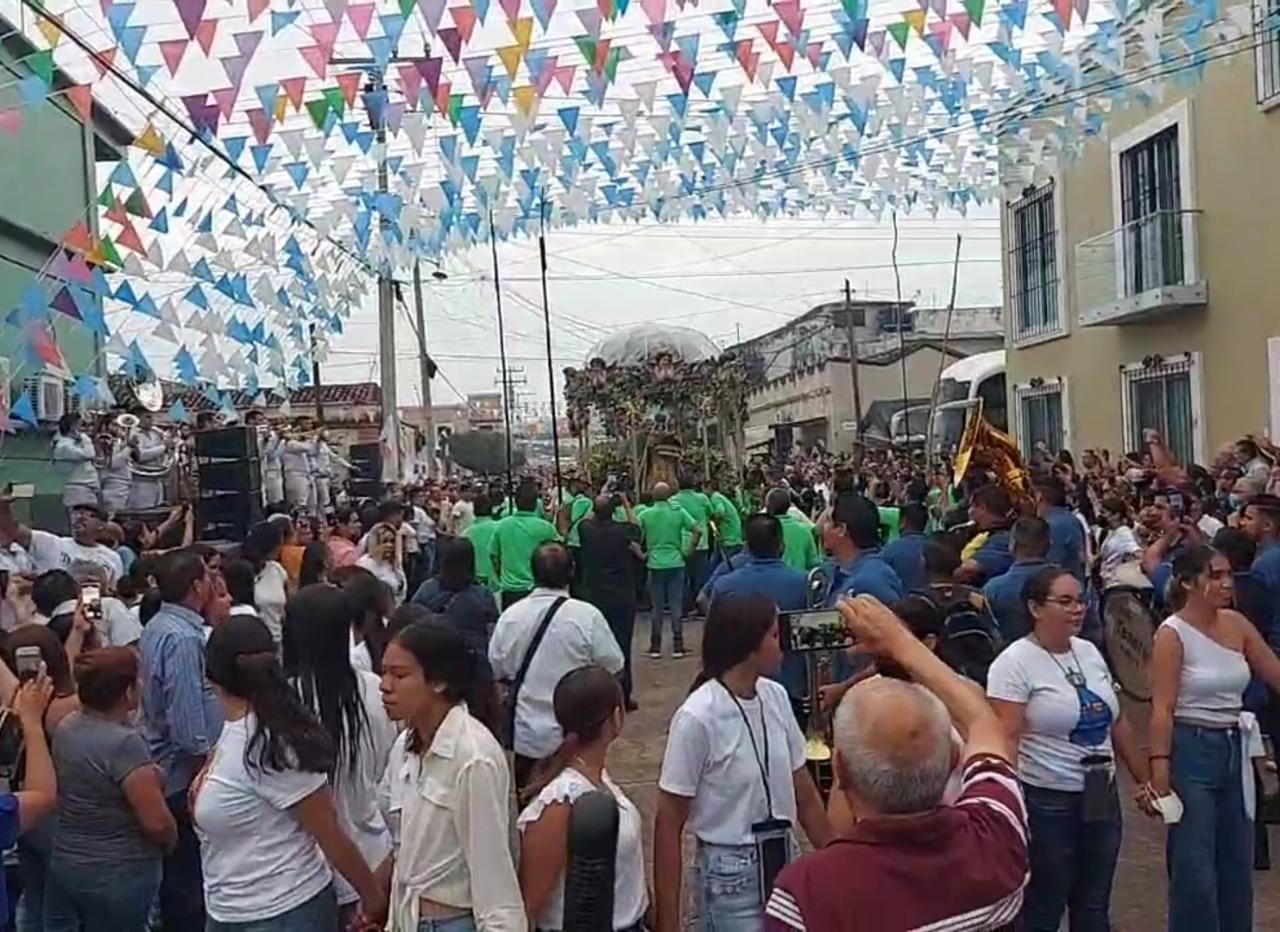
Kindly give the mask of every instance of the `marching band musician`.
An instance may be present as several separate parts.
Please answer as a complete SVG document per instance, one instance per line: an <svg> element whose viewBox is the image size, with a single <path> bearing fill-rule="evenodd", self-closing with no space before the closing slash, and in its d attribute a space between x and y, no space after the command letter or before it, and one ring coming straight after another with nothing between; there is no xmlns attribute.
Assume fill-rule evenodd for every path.
<svg viewBox="0 0 1280 932"><path fill-rule="evenodd" d="M354 466L334 451L327 442L327 435L322 427L316 438L312 455L312 461L317 511L322 514L327 514L331 507L332 470L335 463L350 471Z"/></svg>
<svg viewBox="0 0 1280 932"><path fill-rule="evenodd" d="M292 508L305 510L309 512L313 510L314 487L311 479L310 455L313 449L312 445L291 435L285 435L280 443L280 452L286 500Z"/></svg>
<svg viewBox="0 0 1280 932"><path fill-rule="evenodd" d="M151 412L144 409L138 411L139 424L128 440L133 462L143 466L160 463L168 454L168 445L165 435L153 426ZM147 510L161 507L165 501L165 476L134 475L128 502L130 510Z"/></svg>
<svg viewBox="0 0 1280 932"><path fill-rule="evenodd" d="M95 506L99 504L100 482L96 465L97 451L92 439L81 430L81 420L78 414L66 413L59 419L58 430L53 447L53 461L66 465L66 480L63 496L64 506L70 509L76 506L90 504Z"/></svg>
<svg viewBox="0 0 1280 932"><path fill-rule="evenodd" d="M263 504L268 507L285 501L285 495L282 464L282 439L279 433L266 422L260 411L249 411L246 420L257 432L264 498Z"/></svg>
<svg viewBox="0 0 1280 932"><path fill-rule="evenodd" d="M105 429L99 436L100 453L102 458L101 479L103 504L109 515L113 516L128 507L133 477L130 467L131 451L129 444L114 420L107 420Z"/></svg>

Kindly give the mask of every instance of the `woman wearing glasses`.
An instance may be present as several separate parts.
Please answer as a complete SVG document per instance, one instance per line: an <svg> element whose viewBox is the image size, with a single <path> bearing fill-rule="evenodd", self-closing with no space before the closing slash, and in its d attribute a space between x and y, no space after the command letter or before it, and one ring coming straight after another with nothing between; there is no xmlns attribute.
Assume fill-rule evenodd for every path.
<svg viewBox="0 0 1280 932"><path fill-rule="evenodd" d="M1080 584L1067 570L1049 565L1026 581L1022 595L1031 629L1026 636L1012 643L989 668L987 694L1018 750L1018 768L1028 810L1030 830L1030 881L1024 897L1023 923L1028 932L1057 932L1063 912L1068 910L1072 932L1108 932L1109 901L1121 840L1121 816L1115 781L1117 753L1140 787L1148 781L1147 764L1121 711L1108 667L1096 646L1078 636L1086 612Z"/></svg>

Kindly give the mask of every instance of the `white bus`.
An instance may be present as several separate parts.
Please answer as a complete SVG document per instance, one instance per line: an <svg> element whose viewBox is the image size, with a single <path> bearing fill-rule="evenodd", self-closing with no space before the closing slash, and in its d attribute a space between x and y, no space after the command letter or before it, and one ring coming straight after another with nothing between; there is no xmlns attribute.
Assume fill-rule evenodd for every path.
<svg viewBox="0 0 1280 932"><path fill-rule="evenodd" d="M975 410L981 399L983 415L990 424L1002 431L1009 432L1009 423L1006 390L1006 355L1004 349L975 354L955 362L943 370L937 390L933 422L930 426L930 445L933 450L951 451L958 445L966 424L969 412Z"/></svg>

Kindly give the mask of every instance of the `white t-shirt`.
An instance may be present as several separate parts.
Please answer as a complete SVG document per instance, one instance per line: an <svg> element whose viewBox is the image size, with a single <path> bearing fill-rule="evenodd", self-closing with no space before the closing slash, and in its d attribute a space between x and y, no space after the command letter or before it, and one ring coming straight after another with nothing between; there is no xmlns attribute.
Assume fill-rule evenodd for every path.
<svg viewBox="0 0 1280 932"><path fill-rule="evenodd" d="M1207 541L1212 541L1218 531L1222 530L1225 526L1223 522L1210 514L1204 514L1197 522L1197 528Z"/></svg>
<svg viewBox="0 0 1280 932"><path fill-rule="evenodd" d="M637 809L605 771L602 781L618 802L619 818L615 862L614 900L612 928L620 929L634 927L644 916L648 903L642 842L642 821ZM539 819L547 806L556 803L572 803L580 797L598 788L574 768L566 768L543 789L518 816L517 825L522 834L526 827ZM542 929L560 929L563 925L564 899L564 879L563 871L537 919L536 927Z"/></svg>
<svg viewBox="0 0 1280 932"><path fill-rule="evenodd" d="M412 523L418 543L424 545L435 540L437 533L437 528L435 520L431 518L427 511L419 506L413 506L413 518Z"/></svg>
<svg viewBox="0 0 1280 932"><path fill-rule="evenodd" d="M206 910L211 918L222 923L251 923L279 916L317 896L332 882L332 871L314 839L305 831L288 810L327 783L327 775L291 770L246 769L244 750L255 726L252 712L239 720L226 722L215 747L209 769L195 800L193 819L200 841Z"/></svg>
<svg viewBox="0 0 1280 932"><path fill-rule="evenodd" d="M363 734L354 772L349 768L349 751L340 748L333 792L339 823L360 851L371 870L375 870L391 851L391 835L378 802L378 789L387 763L389 752L397 737L397 729L388 717L381 699L379 678L370 672L356 672L358 687L367 727ZM359 897L354 888L335 869L333 876L339 905L358 902Z"/></svg>
<svg viewBox="0 0 1280 932"><path fill-rule="evenodd" d="M692 800L689 819L690 832L706 843L725 845L743 845L752 843L751 825L772 817L796 822L797 812L792 773L804 765L804 739L795 720L785 687L760 677L754 699L733 696L719 681L708 681L692 692L672 717L659 783L660 790ZM768 812L761 771L767 742L767 769L773 812Z"/></svg>
<svg viewBox="0 0 1280 932"><path fill-rule="evenodd" d="M101 617L94 620L94 625L103 646L128 646L137 642L141 638L142 628L137 614L117 598L105 596L101 600Z"/></svg>
<svg viewBox="0 0 1280 932"><path fill-rule="evenodd" d="M460 499L453 504L451 510L451 516L453 520L453 531L455 535L461 535L475 520L474 506L472 502Z"/></svg>
<svg viewBox="0 0 1280 932"><path fill-rule="evenodd" d="M254 599L259 618L267 627L277 644L281 643L286 602L288 597L287 586L287 571L276 561L268 560L256 578L254 592Z"/></svg>
<svg viewBox="0 0 1280 932"><path fill-rule="evenodd" d="M1112 676L1099 650L1090 642L1073 636L1069 653L1052 654L1028 637L1015 641L998 656L988 671L988 697L1025 705L1025 718L1018 746L1018 770L1021 779L1031 786L1069 792L1080 792L1084 784L1083 757L1106 754L1114 760L1109 726L1120 713ZM1064 672L1082 672L1086 688L1105 703L1110 712L1108 727L1077 732L1082 714L1082 700Z"/></svg>
<svg viewBox="0 0 1280 932"><path fill-rule="evenodd" d="M404 574L399 568L375 559L372 555L366 554L357 558L356 565L371 573L389 588L397 605L404 601L407 584Z"/></svg>
<svg viewBox="0 0 1280 932"><path fill-rule="evenodd" d="M28 549L35 573L40 574L55 569L69 570L75 563L90 563L101 568L104 573L104 582L108 588L114 588L119 579L124 575L123 563L119 555L110 547L100 544L86 546L78 543L69 537L63 537L33 528Z"/></svg>

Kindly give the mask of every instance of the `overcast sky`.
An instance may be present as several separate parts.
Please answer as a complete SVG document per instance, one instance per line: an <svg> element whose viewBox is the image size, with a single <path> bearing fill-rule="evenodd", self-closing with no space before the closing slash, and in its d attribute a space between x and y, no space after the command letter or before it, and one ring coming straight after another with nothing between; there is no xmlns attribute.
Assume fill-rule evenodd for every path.
<svg viewBox="0 0 1280 932"><path fill-rule="evenodd" d="M746 217L714 222L587 227L552 231L548 239L552 340L558 397L562 397L560 371L567 365L581 366L598 339L636 323L657 321L698 329L721 346L776 328L814 305L840 297L847 276L857 297L893 299L896 287L891 262L892 231L888 216L883 221L803 219L762 222ZM423 277L429 349L442 371L431 384L435 404L454 402L465 393L495 390L499 358L491 255L487 246L449 259L446 283ZM957 307L1000 304L1001 296L998 213L991 208L960 217L900 217L898 254L903 296L925 307L945 307L949 299L956 234L962 235ZM536 239L499 246L508 364L524 368L531 405L544 408L549 397ZM333 337L330 357L322 367L322 379L335 383L378 379L376 301L372 298L350 318L346 333ZM415 338L409 323L413 291L404 288L408 308L396 320L397 378L400 406L420 404L421 396Z"/></svg>

